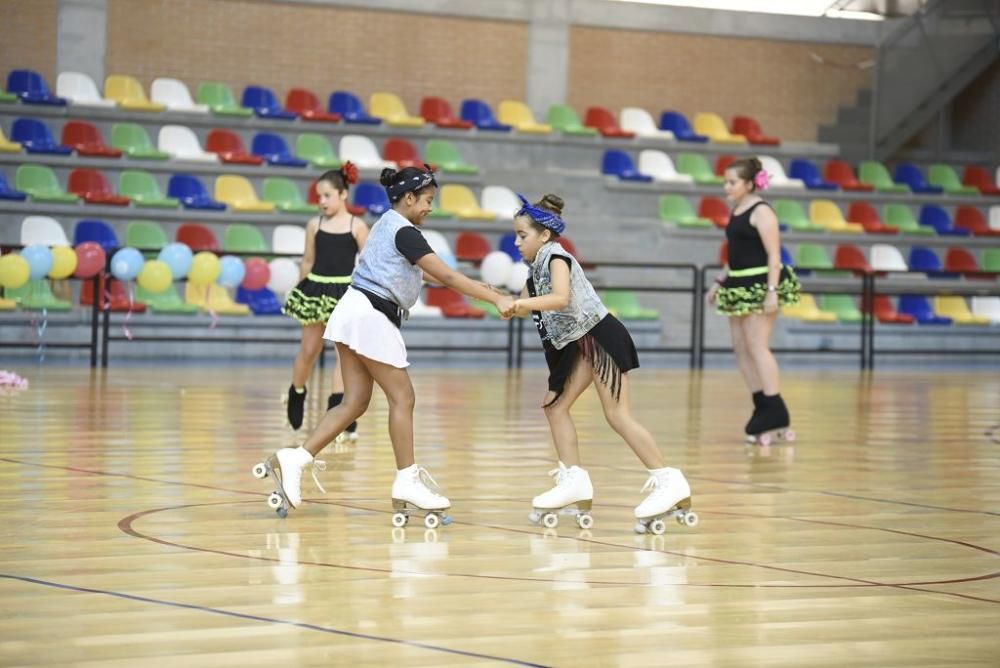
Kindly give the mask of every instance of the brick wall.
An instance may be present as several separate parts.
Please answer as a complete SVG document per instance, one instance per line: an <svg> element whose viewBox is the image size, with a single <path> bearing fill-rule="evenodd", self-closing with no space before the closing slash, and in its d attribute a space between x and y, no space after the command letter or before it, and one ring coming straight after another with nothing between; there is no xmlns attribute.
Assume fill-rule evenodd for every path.
<svg viewBox="0 0 1000 668"><path fill-rule="evenodd" d="M739 112L759 119L765 131L788 140L816 141L818 125L834 121L838 107L853 104L858 90L870 86L870 70L819 63L809 55L813 52L829 63L845 65L873 57L870 48L694 35L606 29L575 26L570 31L571 56L568 89L569 103L581 111L592 105L602 105L616 111L625 105L646 108L658 122L660 111L674 109L692 117L696 111L718 112L727 122Z"/></svg>
<svg viewBox="0 0 1000 668"><path fill-rule="evenodd" d="M494 104L504 98L524 99L528 24L277 3L255 0L108 0L107 72L133 74L147 87L156 76L170 76L186 82L194 95L198 82L214 79L231 85L238 99L246 83L270 86L282 98L289 87L300 86L314 90L324 101L331 91L344 88L360 95L367 106L368 95L378 90L398 93L413 114L425 94L438 94L457 106L464 97L481 97Z"/></svg>
<svg viewBox="0 0 1000 668"><path fill-rule="evenodd" d="M5 85L7 73L12 69L32 69L42 74L54 91L56 74L56 40L58 0L0 0L0 14L3 34L0 38L0 77L4 78L1 85Z"/></svg>

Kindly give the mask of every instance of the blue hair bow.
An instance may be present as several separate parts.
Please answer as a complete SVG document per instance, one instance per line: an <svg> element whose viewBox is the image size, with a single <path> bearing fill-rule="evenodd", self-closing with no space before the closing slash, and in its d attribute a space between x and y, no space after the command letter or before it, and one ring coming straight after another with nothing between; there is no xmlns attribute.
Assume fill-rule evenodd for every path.
<svg viewBox="0 0 1000 668"><path fill-rule="evenodd" d="M551 212L537 207L529 203L527 199L521 193L516 193L522 204L521 208L514 216L528 215L535 222L551 230L556 234L561 235L565 228L565 222L557 215Z"/></svg>

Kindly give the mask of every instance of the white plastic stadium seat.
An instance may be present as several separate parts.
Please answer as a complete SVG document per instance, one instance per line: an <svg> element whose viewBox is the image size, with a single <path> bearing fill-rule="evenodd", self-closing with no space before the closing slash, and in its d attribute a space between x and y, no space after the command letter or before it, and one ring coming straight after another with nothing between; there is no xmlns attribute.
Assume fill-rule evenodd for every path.
<svg viewBox="0 0 1000 668"><path fill-rule="evenodd" d="M658 127L651 116L645 109L634 107L625 107L620 111L619 118L619 124L623 130L634 132L638 137L657 138L671 141L675 139L674 134L668 130L663 130Z"/></svg>
<svg viewBox="0 0 1000 668"><path fill-rule="evenodd" d="M186 84L176 79L170 78L158 78L153 81L150 92L152 101L166 106L168 110L173 111L208 113L209 109L208 105L194 103Z"/></svg>
<svg viewBox="0 0 1000 668"><path fill-rule="evenodd" d="M62 72L57 76L56 89L56 95L69 99L73 105L101 107L115 107L116 103L112 100L104 98L100 93L94 81L86 74L78 72Z"/></svg>
<svg viewBox="0 0 1000 668"><path fill-rule="evenodd" d="M670 157L662 151L650 149L640 151L638 168L641 173L652 177L655 181L675 183L693 184L694 180L692 176L678 173Z"/></svg>
<svg viewBox="0 0 1000 668"><path fill-rule="evenodd" d="M769 187L801 190L805 189L805 185L802 180L789 178L785 172L783 167L779 161L770 156L761 155L759 158L765 171L767 171L769 176Z"/></svg>
<svg viewBox="0 0 1000 668"><path fill-rule="evenodd" d="M41 244L49 246L67 246L71 245L62 225L56 219L46 216L33 216L26 216L22 221L20 243L25 246L36 244Z"/></svg>
<svg viewBox="0 0 1000 668"><path fill-rule="evenodd" d="M383 160L373 141L367 137L359 135L346 135L340 139L338 154L342 162L351 161L360 169L380 169L388 167L396 169L398 166L396 162Z"/></svg>
<svg viewBox="0 0 1000 668"><path fill-rule="evenodd" d="M184 161L207 162L217 163L219 160L216 154L204 151L196 135L190 128L180 125L165 125L158 132L158 149L171 155L174 159Z"/></svg>
<svg viewBox="0 0 1000 668"><path fill-rule="evenodd" d="M972 311L974 315L986 317L990 319L992 324L1000 324L1000 297L996 296L974 296L971 298L972 306Z"/></svg>
<svg viewBox="0 0 1000 668"><path fill-rule="evenodd" d="M991 229L1000 230L1000 205L990 206L989 215L989 225Z"/></svg>
<svg viewBox="0 0 1000 668"><path fill-rule="evenodd" d="M273 252L283 254L297 254L301 255L305 249L305 227L296 225L277 225L272 234L272 246Z"/></svg>
<svg viewBox="0 0 1000 668"><path fill-rule="evenodd" d="M431 306L427 305L420 297L417 301L409 310L409 317L443 317L440 307Z"/></svg>
<svg viewBox="0 0 1000 668"><path fill-rule="evenodd" d="M887 244L874 244L871 248L869 263L874 270L881 271L907 271L908 267L902 253L894 246Z"/></svg>
<svg viewBox="0 0 1000 668"><path fill-rule="evenodd" d="M484 186L481 196L481 206L484 210L494 214L500 219L505 220L512 220L515 213L520 209L521 205L514 191L505 186L495 185Z"/></svg>

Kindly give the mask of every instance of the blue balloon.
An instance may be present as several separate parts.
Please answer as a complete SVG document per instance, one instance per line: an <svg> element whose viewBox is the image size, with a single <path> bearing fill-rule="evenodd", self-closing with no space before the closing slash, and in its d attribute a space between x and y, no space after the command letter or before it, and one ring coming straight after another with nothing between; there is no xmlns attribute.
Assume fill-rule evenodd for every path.
<svg viewBox="0 0 1000 668"><path fill-rule="evenodd" d="M217 281L220 285L230 288L238 287L242 282L245 276L245 266L241 259L231 255L225 255L220 258L220 272Z"/></svg>
<svg viewBox="0 0 1000 668"><path fill-rule="evenodd" d="M23 249L20 254L28 264L29 268L29 279L34 280L46 277L52 267L53 261L51 250L47 246L40 244L33 244Z"/></svg>
<svg viewBox="0 0 1000 668"><path fill-rule="evenodd" d="M142 254L136 249L131 247L126 247L117 251L112 258L111 265L111 272L114 277L122 281L127 281L134 280L138 275L142 268L144 261Z"/></svg>
<svg viewBox="0 0 1000 668"><path fill-rule="evenodd" d="M193 254L190 248L185 244L179 242L175 242L167 245L159 252L158 259L166 263L171 270L172 276L176 280L186 277L192 265L193 258Z"/></svg>

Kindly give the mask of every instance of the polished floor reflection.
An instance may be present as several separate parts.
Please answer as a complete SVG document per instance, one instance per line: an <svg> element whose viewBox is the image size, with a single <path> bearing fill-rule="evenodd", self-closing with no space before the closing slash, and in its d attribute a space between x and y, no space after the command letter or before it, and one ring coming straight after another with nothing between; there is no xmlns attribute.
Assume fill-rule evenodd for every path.
<svg viewBox="0 0 1000 668"><path fill-rule="evenodd" d="M646 475L630 451L605 425L595 393L584 395L576 409L582 447L595 487L594 528L582 531L567 517L552 531L528 523L531 497L547 488L553 457L540 404L545 382L541 371L415 369L417 455L452 500L454 524L434 530L391 527L389 489L394 471L381 394L360 424L360 442L326 449L325 495L306 482L304 506L282 521L266 504L269 485L250 476L251 467L276 448L304 437L285 428L279 394L287 384L287 368L163 367L98 371L52 367L17 370L31 380L29 391L0 397L0 510L4 541L0 557L0 665L371 666L685 666L996 665L1000 652L1000 378L995 373L791 371L783 388L798 436L793 445L745 447L740 432L752 405L733 371L640 370L633 375L633 411L658 439L670 463L686 471L702 523L693 529L670 523L664 536L635 535L631 513ZM318 375L310 389L306 425L316 422L328 392Z"/></svg>

